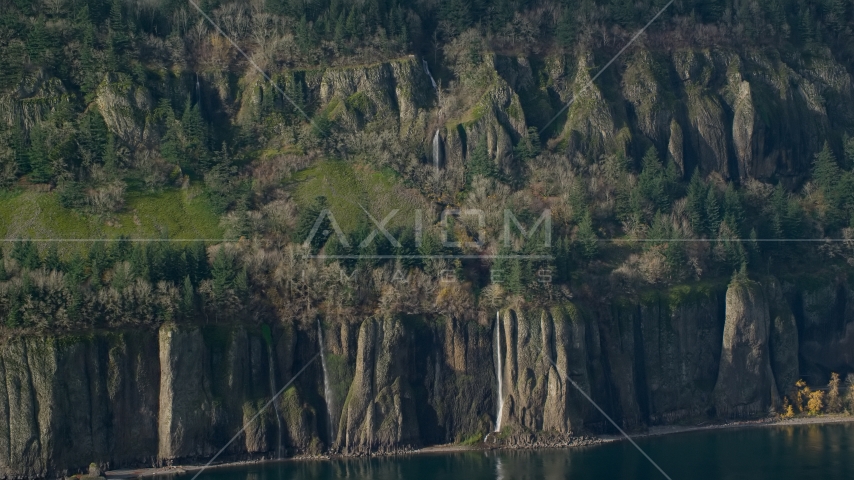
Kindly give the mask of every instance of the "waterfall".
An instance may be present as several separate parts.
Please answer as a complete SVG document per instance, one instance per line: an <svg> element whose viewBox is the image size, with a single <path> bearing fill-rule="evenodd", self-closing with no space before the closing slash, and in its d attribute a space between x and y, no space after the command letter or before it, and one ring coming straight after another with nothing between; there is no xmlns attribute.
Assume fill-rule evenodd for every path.
<svg viewBox="0 0 854 480"><path fill-rule="evenodd" d="M440 159L441 151L441 146L440 129L437 129L434 135L432 144L433 152L433 158L434 166L437 172L440 170L441 162L441 157Z"/></svg>
<svg viewBox="0 0 854 480"><path fill-rule="evenodd" d="M441 146L440 129L437 129L434 135L432 143L433 157L433 161L436 172L439 173L441 166ZM430 80L434 90L438 93L438 87L436 82L431 73L426 59L422 59L423 68Z"/></svg>
<svg viewBox="0 0 854 480"><path fill-rule="evenodd" d="M276 386L275 373L275 364L273 360L273 349L272 343L268 345L268 374L271 393L275 394L278 390ZM282 457L282 424L281 417L278 406L278 398L273 403L278 428L277 433L277 437L276 458L279 459Z"/></svg>
<svg viewBox="0 0 854 480"><path fill-rule="evenodd" d="M496 374L498 386L498 406L497 411L495 432L500 432L503 409L503 380L502 359L500 337L501 323L500 312L496 313L495 339L496 363Z"/></svg>
<svg viewBox="0 0 854 480"><path fill-rule="evenodd" d="M327 408L328 420L329 447L333 441L333 418L332 395L328 376L326 356L324 352L323 337L320 321L318 320L317 324L318 328L319 343L323 375L324 391L324 395Z"/></svg>
<svg viewBox="0 0 854 480"><path fill-rule="evenodd" d="M428 64L426 61L426 59L422 59L422 62L425 73L427 74L431 82L433 88L438 91L437 84L431 74L429 68Z"/></svg>

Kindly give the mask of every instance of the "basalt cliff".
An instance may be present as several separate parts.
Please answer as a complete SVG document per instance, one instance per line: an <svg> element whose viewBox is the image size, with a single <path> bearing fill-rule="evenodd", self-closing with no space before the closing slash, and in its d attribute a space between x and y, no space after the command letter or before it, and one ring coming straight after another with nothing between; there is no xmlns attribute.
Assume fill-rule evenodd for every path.
<svg viewBox="0 0 854 480"><path fill-rule="evenodd" d="M0 474L6 478L53 477L97 463L105 466L156 465L200 461L211 456L260 411L276 391L288 386L226 450L224 459L266 458L303 453L365 454L391 452L485 436L500 422L501 430L491 440L510 445L525 445L537 439L606 432L613 429L584 396L588 396L628 431L641 431L648 426L690 421L758 417L777 406L801 374L821 376L854 366L854 292L844 279L803 287L766 279L719 286L677 288L605 304L560 303L546 309L504 308L496 319L481 322L416 316L355 319L346 323L294 324L283 318L258 327L165 324L155 331L94 333L81 336L20 337L3 340L0 355ZM498 375L502 379L503 415L497 419ZM313 359L306 371L290 383L294 375Z"/></svg>
<svg viewBox="0 0 854 480"><path fill-rule="evenodd" d="M135 278L128 261L78 268L79 287L112 308L89 329L63 318L62 333L51 333L54 323L1 319L9 328L0 339L0 478L57 478L83 470L91 463L110 468L205 462L246 426L224 452L221 460L277 458L303 454L383 455L443 443L481 441L517 447L615 431L594 403L626 430L639 433L650 426L760 417L781 406L799 378L825 384L831 372L854 373L854 285L849 267L794 271L761 256L763 252L696 253L693 264L678 255L681 271L612 291L599 280L642 247L566 255L573 270L546 296L511 295L490 313L472 293L471 315L415 314L377 307L384 292L358 291L349 311L367 312L342 319L325 317L323 293L306 288L306 310L295 316L265 296L285 281L265 265L260 246L254 267L270 278L250 279L238 266L223 285L187 274L187 287ZM460 40L430 62L411 54L370 64L289 69L271 66L272 85L247 64L190 71L179 68L103 75L82 95L40 69L27 70L23 81L0 98L0 120L16 125L15 135L37 137L47 119L64 128L60 106L79 96L89 114L99 116L117 153L110 168L133 161L151 170L130 182L197 195L190 185L204 185L205 201L240 192L222 205L223 219L245 243L293 246L304 240L290 237L320 192L303 199L294 189L311 180L291 176L329 156L358 167L346 174L383 177L365 188L370 207L388 208L401 190L381 198L386 176L407 187L436 225L441 208L494 206L553 207L562 239L577 247L586 212L588 239L642 238L643 233L669 221L696 243L747 237L751 220L774 216L762 210L746 218L739 199L727 231L721 218L738 188L767 202L775 216L765 230L781 239L799 212L785 195L802 191L812 207L811 226L835 205L818 202L823 187L807 186L816 153L824 147L854 156L854 84L848 68L826 51L799 57L770 47L659 47L641 41L600 76L607 59L583 46L560 54L500 54ZM15 264L15 280L2 280L6 311L39 311L18 292L66 288L58 275L43 268L36 250L33 269ZM633 212L618 213L619 190L604 183L640 184L640 159L647 151L660 153L653 166L674 167L668 186L626 200ZM185 294L184 311L167 320L151 312L137 329L128 318L133 298L122 304L117 280L126 292L163 293L171 307ZM234 311L241 300L222 299L230 286L264 305L249 320L201 314L202 283ZM259 137L237 142L244 150L233 163L227 145L219 143L216 128L200 143L187 138L204 123ZM692 225L684 186L695 174L711 207ZM29 230L31 219L11 216L5 231L10 238L32 231L47 238L51 230ZM487 286L485 266L471 264L466 281L479 296ZM62 313L77 298L70 294L37 300ZM47 221L60 224L70 210L56 208ZM635 159L619 176L608 171L625 159ZM180 122L169 103L188 102ZM49 175L41 181L45 196L57 187ZM722 281L742 265L746 273L752 255L749 274ZM494 210L486 222L495 231L501 213ZM182 157L210 149L194 163ZM123 207L95 211L105 219ZM826 225L841 231L847 219ZM245 292L255 280L259 292Z"/></svg>

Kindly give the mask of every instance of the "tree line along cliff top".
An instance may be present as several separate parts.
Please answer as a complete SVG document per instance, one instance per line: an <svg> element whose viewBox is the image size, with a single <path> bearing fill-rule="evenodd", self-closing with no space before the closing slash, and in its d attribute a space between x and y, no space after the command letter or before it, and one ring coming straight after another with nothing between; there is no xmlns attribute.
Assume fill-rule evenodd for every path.
<svg viewBox="0 0 854 480"><path fill-rule="evenodd" d="M854 7L848 1L675 1L628 51L565 111L561 109L667 2L594 1L337 1L197 2L274 82L275 88L196 10L184 1L10 0L0 10L0 233L7 239L0 264L0 316L12 330L155 324L167 319L219 321L219 316L258 317L273 311L347 308L386 313L433 310L460 312L468 305L516 300L547 303L568 295L634 295L646 290L769 273L791 280L816 274L844 277L850 274L854 220L854 88L851 81ZM357 246L375 227L354 201L382 219L392 210L426 212L426 236L417 242L408 217L388 224L399 245L377 236L367 257L309 262L301 245L325 207L336 213L353 245L343 246L327 222L307 252L359 257ZM457 252L441 245L440 212L447 207L483 210L488 240L482 250ZM530 227L546 208L552 212L554 243L544 250L539 236L507 245L500 240L506 208ZM474 220L462 218L451 226L455 239L475 239L481 230ZM413 295L391 286L399 268L422 290ZM443 263L426 257L460 254L507 257L494 261L467 258ZM443 271L453 271L456 287L428 287ZM112 239L108 242L31 242L89 237ZM361 283L335 290L339 278L355 274ZM504 270L506 283L492 285L490 269ZM139 238L189 241L133 244ZM438 84L435 90L425 72L425 63Z"/></svg>

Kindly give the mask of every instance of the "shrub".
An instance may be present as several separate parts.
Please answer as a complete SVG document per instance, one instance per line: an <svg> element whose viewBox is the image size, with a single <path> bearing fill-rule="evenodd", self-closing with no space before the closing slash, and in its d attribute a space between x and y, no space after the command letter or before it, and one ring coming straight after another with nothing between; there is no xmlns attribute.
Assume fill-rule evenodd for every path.
<svg viewBox="0 0 854 480"><path fill-rule="evenodd" d="M73 181L61 182L57 189L58 201L63 208L72 209L80 208L85 205L85 199L83 189L80 183Z"/></svg>
<svg viewBox="0 0 854 480"><path fill-rule="evenodd" d="M836 372L832 373L830 381L828 385L828 390L826 398L826 409L828 413L841 413L843 410L843 403L840 394L840 377Z"/></svg>
<svg viewBox="0 0 854 480"><path fill-rule="evenodd" d="M845 397L845 407L847 412L854 415L854 373L849 373L846 378L847 390Z"/></svg>
<svg viewBox="0 0 854 480"><path fill-rule="evenodd" d="M818 415L824 407L824 399L825 393L822 391L814 391L809 394L809 400L807 405L808 411L810 415Z"/></svg>
<svg viewBox="0 0 854 480"><path fill-rule="evenodd" d="M784 397L783 404L783 412L781 417L785 419L793 418L795 414L793 407L789 401L788 397Z"/></svg>
<svg viewBox="0 0 854 480"><path fill-rule="evenodd" d="M796 389L795 406L800 413L804 412L804 403L808 398L810 393L810 389L802 379L799 379L795 385Z"/></svg>
<svg viewBox="0 0 854 480"><path fill-rule="evenodd" d="M126 187L125 183L119 180L116 180L104 185L91 189L86 192L86 202L95 213L103 213L116 212L122 209L124 205L124 195Z"/></svg>

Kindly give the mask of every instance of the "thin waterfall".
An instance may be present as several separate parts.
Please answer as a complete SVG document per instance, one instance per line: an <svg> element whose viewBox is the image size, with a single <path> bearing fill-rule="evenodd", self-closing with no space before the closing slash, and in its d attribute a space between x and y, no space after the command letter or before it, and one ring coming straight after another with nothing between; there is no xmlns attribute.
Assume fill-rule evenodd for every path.
<svg viewBox="0 0 854 480"><path fill-rule="evenodd" d="M273 403L277 425L277 437L276 458L279 459L282 457L282 424L281 417L278 406L278 398ZM268 374L271 392L274 394L278 391L276 386L275 373L275 364L273 360L273 349L272 344L268 344Z"/></svg>
<svg viewBox="0 0 854 480"><path fill-rule="evenodd" d="M503 379L502 358L500 338L501 323L500 312L496 312L495 341L495 345L494 349L496 353L496 374L498 386L498 406L496 420L495 432L500 432L504 402L503 397Z"/></svg>
<svg viewBox="0 0 854 480"><path fill-rule="evenodd" d="M437 172L440 170L441 164L441 146L440 129L437 129L434 135L432 144L433 152L433 158L434 166Z"/></svg>
<svg viewBox="0 0 854 480"><path fill-rule="evenodd" d="M330 447L333 441L333 418L332 395L328 376L326 356L324 350L323 336L320 321L318 320L317 324L322 368L323 372L324 395L327 408L328 420L328 435Z"/></svg>
<svg viewBox="0 0 854 480"><path fill-rule="evenodd" d="M437 129L434 135L432 143L433 157L434 167L438 175L440 171L441 165L441 144L440 129ZM431 73L426 59L422 59L423 68L426 74L429 78L433 88L438 94L438 87L436 82Z"/></svg>
<svg viewBox="0 0 854 480"><path fill-rule="evenodd" d="M431 82L433 88L438 91L438 89L437 84L432 76L427 62L426 63L426 59L422 59L422 62L425 73L427 74Z"/></svg>

